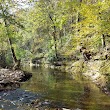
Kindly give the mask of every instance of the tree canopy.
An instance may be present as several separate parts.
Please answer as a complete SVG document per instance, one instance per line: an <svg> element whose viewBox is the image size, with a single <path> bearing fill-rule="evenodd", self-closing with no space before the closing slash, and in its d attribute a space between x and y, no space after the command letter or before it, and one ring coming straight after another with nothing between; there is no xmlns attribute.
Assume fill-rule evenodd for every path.
<svg viewBox="0 0 110 110"><path fill-rule="evenodd" d="M32 58L39 57L43 57L42 56L46 58L46 60L50 61L54 59L58 59L59 56L70 56L78 52L80 46L84 46L91 51L99 52L101 49L105 49L109 45L110 39L109 41L110 33L110 1L108 0L29 0L25 1L9 0L0 0L0 48L1 58L4 54L4 57L8 63L9 63L14 56L14 61L19 59L24 60L28 60Z"/></svg>

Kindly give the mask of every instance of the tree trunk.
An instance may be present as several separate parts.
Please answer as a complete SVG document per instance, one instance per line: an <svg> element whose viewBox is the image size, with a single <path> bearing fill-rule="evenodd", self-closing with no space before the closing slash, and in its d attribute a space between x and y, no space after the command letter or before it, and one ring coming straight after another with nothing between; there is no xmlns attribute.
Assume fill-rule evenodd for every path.
<svg viewBox="0 0 110 110"><path fill-rule="evenodd" d="M14 49L12 45L12 43L9 33L9 28L8 30L9 24L7 20L7 15L6 17L5 12L1 4L0 3L1 10L3 14L4 18L5 28L6 26L6 32L8 40L12 54L14 64L13 68L14 70L19 68L20 66L20 60L17 60L16 55Z"/></svg>
<svg viewBox="0 0 110 110"><path fill-rule="evenodd" d="M5 21L5 25L7 33L8 40L10 47L13 59L14 64L13 69L14 70L21 68L20 67L20 60L17 60L17 59L14 48L13 49L11 38L9 37L9 33L8 26L6 20L3 21Z"/></svg>
<svg viewBox="0 0 110 110"><path fill-rule="evenodd" d="M79 20L79 12L77 10L76 14L75 25L76 23L75 32L75 36L78 37L79 37L78 29L78 25L77 27ZM79 45L79 41L77 41L77 47Z"/></svg>
<svg viewBox="0 0 110 110"><path fill-rule="evenodd" d="M102 34L102 39L101 37L102 43L102 48L105 48L106 47L105 36L106 35Z"/></svg>
<svg viewBox="0 0 110 110"><path fill-rule="evenodd" d="M57 46L56 33L56 27L54 25L54 31L53 35L54 41L55 53L56 58L58 59L58 57Z"/></svg>
<svg viewBox="0 0 110 110"><path fill-rule="evenodd" d="M63 47L63 41L62 40L63 32L62 31L64 30L60 30L59 33L60 45L60 47Z"/></svg>
<svg viewBox="0 0 110 110"><path fill-rule="evenodd" d="M17 60L14 49L12 46L12 42L10 38L8 38L8 39L10 46L10 47L12 54L14 62L18 61Z"/></svg>
<svg viewBox="0 0 110 110"><path fill-rule="evenodd" d="M49 17L53 24L53 28L54 30L53 34L54 44L55 52L55 56L58 60L58 58L57 45L56 32L56 27L52 18L50 14L49 13Z"/></svg>

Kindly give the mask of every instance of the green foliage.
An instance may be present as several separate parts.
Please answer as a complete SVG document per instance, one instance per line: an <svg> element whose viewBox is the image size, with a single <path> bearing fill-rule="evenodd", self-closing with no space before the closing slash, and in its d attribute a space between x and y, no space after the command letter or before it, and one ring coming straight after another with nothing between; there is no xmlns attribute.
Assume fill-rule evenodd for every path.
<svg viewBox="0 0 110 110"><path fill-rule="evenodd" d="M101 1L100 0L95 2L88 0L80 2L81 1L75 0L46 0L48 1L43 0L35 1L33 3L33 0L29 2L33 5L29 7L25 9L25 8L18 9L18 2L12 2L12 0L6 1L8 0L1 0L0 3L0 52L1 50L5 50L8 52L10 46L9 45L6 31L8 30L8 37L11 38L12 42L12 46L15 50L16 56L19 59L23 59L38 56L43 55L50 61L56 60L56 54L65 55L70 55L76 51L78 51L78 47L82 45L81 44L91 50L96 50L100 49L103 44L102 45L102 40L101 36L104 35L105 37L106 45L109 45L110 40L108 36L110 36L110 9L109 11L110 6L110 2L109 0ZM7 26L5 26L5 21L7 22ZM14 10L16 11L11 11ZM43 51L38 51L41 50Z"/></svg>
<svg viewBox="0 0 110 110"><path fill-rule="evenodd" d="M9 66L13 64L13 61L12 56L10 52L7 52L6 56L6 60L7 66Z"/></svg>

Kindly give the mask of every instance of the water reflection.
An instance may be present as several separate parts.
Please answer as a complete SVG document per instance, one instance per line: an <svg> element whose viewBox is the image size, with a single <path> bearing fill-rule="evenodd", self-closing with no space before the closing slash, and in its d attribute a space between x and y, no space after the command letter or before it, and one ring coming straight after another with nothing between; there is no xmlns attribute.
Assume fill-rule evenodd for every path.
<svg viewBox="0 0 110 110"><path fill-rule="evenodd" d="M85 79L82 75L77 73L73 75L56 70L43 68L44 67L32 68L27 68L26 66L25 70L26 70L33 73L33 77L28 81L24 83L21 87L23 89L36 93L40 92L43 96L42 97L44 100L47 99L49 100L63 103L67 108L79 108L85 110L110 110L110 97L109 97L104 94L93 84L89 80Z"/></svg>

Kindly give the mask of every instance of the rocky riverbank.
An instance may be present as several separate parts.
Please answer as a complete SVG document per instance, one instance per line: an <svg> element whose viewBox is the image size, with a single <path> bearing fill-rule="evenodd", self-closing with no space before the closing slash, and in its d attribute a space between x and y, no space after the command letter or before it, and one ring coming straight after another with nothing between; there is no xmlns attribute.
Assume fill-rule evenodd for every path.
<svg viewBox="0 0 110 110"><path fill-rule="evenodd" d="M109 78L110 74L110 70L109 67L110 61L107 62L106 60L102 60L101 62L101 60L95 61L92 60L87 62L79 60L79 61L72 63L73 64L66 69L67 72L76 73L82 73L85 77L89 79L94 83L96 84L98 88L101 88L99 89L105 93L105 94L110 95L110 79L109 81L110 77Z"/></svg>
<svg viewBox="0 0 110 110"><path fill-rule="evenodd" d="M32 74L25 71L19 70L17 70L13 71L15 70L6 69L2 68L1 70L0 68L0 91L14 89L20 87L20 82L22 82L28 80L32 75Z"/></svg>
<svg viewBox="0 0 110 110"><path fill-rule="evenodd" d="M109 61L107 64L106 60L104 61L94 61L88 62L86 63L87 69L83 74L87 77L93 82L98 86L96 87L99 87L101 91L102 91L106 94L110 96L110 90L109 86L110 86L109 78L110 72L109 73L109 68L106 68L108 63L110 63Z"/></svg>

